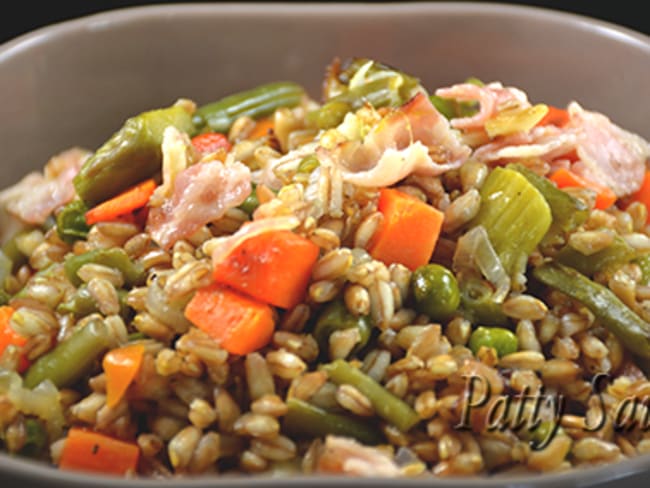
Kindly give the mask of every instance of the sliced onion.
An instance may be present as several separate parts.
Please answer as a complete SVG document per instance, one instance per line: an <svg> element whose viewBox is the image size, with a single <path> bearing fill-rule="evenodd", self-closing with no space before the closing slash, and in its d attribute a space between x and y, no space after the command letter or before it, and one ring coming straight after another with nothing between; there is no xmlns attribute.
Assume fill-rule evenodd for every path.
<svg viewBox="0 0 650 488"><path fill-rule="evenodd" d="M459 272L464 269L477 270L493 285L495 289L493 299L497 303L503 302L510 289L511 281L489 239L487 232L483 226L476 226L460 238L459 237L453 259L453 267L455 272Z"/></svg>

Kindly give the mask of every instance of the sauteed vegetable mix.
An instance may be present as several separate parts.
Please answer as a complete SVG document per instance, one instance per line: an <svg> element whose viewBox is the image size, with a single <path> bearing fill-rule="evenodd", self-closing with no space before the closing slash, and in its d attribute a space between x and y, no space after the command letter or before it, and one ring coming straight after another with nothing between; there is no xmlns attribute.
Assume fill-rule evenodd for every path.
<svg viewBox="0 0 650 488"><path fill-rule="evenodd" d="M35 458L63 469L131 477L251 473L418 477L556 471L617 461L649 452L650 268L650 144L600 113L572 102L565 107L533 102L521 88L470 78L448 87L425 87L418 78L372 59L332 60L318 97L312 97L297 83L281 81L251 88L203 106L183 97L171 105L132 116L95 152L77 146L52 156L42 172L33 172L0 194L2 220L0 262L0 442L8 455Z"/></svg>

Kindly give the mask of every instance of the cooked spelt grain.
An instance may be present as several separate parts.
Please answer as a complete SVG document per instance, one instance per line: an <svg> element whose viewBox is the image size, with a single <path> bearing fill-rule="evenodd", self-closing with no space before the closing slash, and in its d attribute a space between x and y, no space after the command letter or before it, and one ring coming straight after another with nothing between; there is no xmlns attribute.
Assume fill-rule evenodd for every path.
<svg viewBox="0 0 650 488"><path fill-rule="evenodd" d="M374 409L369 399L356 388L354 386L347 384L343 384L338 387L336 393L336 400L340 406L356 415L363 416L373 416L375 413Z"/></svg>
<svg viewBox="0 0 650 488"><path fill-rule="evenodd" d="M246 381L251 399L255 400L265 395L271 394L275 394L275 383L272 376L272 370L268 361L264 359L260 353L256 352L246 355L245 364Z"/></svg>
<svg viewBox="0 0 650 488"><path fill-rule="evenodd" d="M298 334L281 330L274 333L272 340L273 345L277 348L283 348L295 354L308 363L313 361L318 357L319 351L319 345L311 334Z"/></svg>
<svg viewBox="0 0 650 488"><path fill-rule="evenodd" d="M240 468L247 472L253 473L262 472L266 470L268 466L268 462L265 458L260 455L249 450L244 450L241 454L239 458L239 464Z"/></svg>
<svg viewBox="0 0 650 488"><path fill-rule="evenodd" d="M286 414L288 410L287 406L282 399L282 398L274 394L265 395L257 399L251 403L251 411L254 413L268 415L274 417L280 417Z"/></svg>
<svg viewBox="0 0 650 488"><path fill-rule="evenodd" d="M451 202L444 211L443 232L452 233L474 218L478 213L480 206L481 198L477 189L472 188Z"/></svg>
<svg viewBox="0 0 650 488"><path fill-rule="evenodd" d="M168 443L167 450L170 462L173 468L178 471L182 471L187 468L192 458L192 456L201 438L201 430L193 426L187 426L175 435Z"/></svg>
<svg viewBox="0 0 650 488"><path fill-rule="evenodd" d="M367 315L370 311L370 296L368 290L361 285L351 284L345 288L344 295L344 300L349 311L355 315Z"/></svg>
<svg viewBox="0 0 650 488"><path fill-rule="evenodd" d="M104 278L92 277L88 283L88 290L91 296L96 303L101 313L105 315L114 315L119 313L120 309L119 297L118 296L114 285L107 279Z"/></svg>
<svg viewBox="0 0 650 488"><path fill-rule="evenodd" d="M569 236L568 243L572 248L587 256L603 250L610 246L614 242L615 234L612 230L608 229L602 230L593 230L574 232Z"/></svg>
<svg viewBox="0 0 650 488"><path fill-rule="evenodd" d="M508 354L502 357L499 362L499 366L503 368L511 368L516 369L521 368L526 369L530 369L538 371L544 367L545 362L545 358L542 353L534 351L520 351Z"/></svg>
<svg viewBox="0 0 650 488"><path fill-rule="evenodd" d="M295 444L292 440L285 436L280 435L273 439L252 439L250 449L251 451L268 460L278 462L291 460L296 456L297 448Z"/></svg>
<svg viewBox="0 0 650 488"><path fill-rule="evenodd" d="M361 340L361 334L358 328L354 327L346 329L333 331L329 338L329 356L331 360L339 359L343 359L347 357Z"/></svg>
<svg viewBox="0 0 650 488"><path fill-rule="evenodd" d="M580 349L577 344L572 337L564 337L556 336L553 340L553 344L551 348L551 354L556 357L570 360L574 360L578 358L580 354Z"/></svg>
<svg viewBox="0 0 650 488"><path fill-rule="evenodd" d="M234 432L240 435L251 436L251 437L271 439L276 437L278 435L280 427L277 419L271 416L267 415L252 413L244 413L234 422L233 427Z"/></svg>
<svg viewBox="0 0 650 488"><path fill-rule="evenodd" d="M579 461L587 461L592 462L597 460L606 462L615 460L620 456L621 452L620 448L615 444L593 437L586 437L575 442L571 450L572 455Z"/></svg>
<svg viewBox="0 0 650 488"><path fill-rule="evenodd" d="M434 390L428 390L419 394L416 398L414 404L414 409L420 418L424 420L432 418L436 412L436 396Z"/></svg>
<svg viewBox="0 0 650 488"><path fill-rule="evenodd" d="M323 280L313 282L309 287L308 292L310 298L316 303L324 303L333 300L338 294L342 287L341 281Z"/></svg>
<svg viewBox="0 0 650 488"><path fill-rule="evenodd" d="M189 406L188 418L193 425L200 429L205 429L217 420L217 412L209 402L201 398L197 398L192 400Z"/></svg>
<svg viewBox="0 0 650 488"><path fill-rule="evenodd" d="M541 345L536 335L536 331L532 321L527 319L523 319L518 321L516 328L516 334L518 341L520 350L526 350L530 351L541 352Z"/></svg>
<svg viewBox="0 0 650 488"><path fill-rule="evenodd" d="M513 296L504 301L502 308L503 312L508 316L517 319L539 320L544 318L548 310L546 304L540 300L529 295L521 295Z"/></svg>
<svg viewBox="0 0 650 488"><path fill-rule="evenodd" d="M315 265L312 271L312 279L316 281L323 280L335 280L345 275L351 266L353 261L352 253L350 249L343 248L339 249L335 249L328 252L322 257L318 261Z"/></svg>
<svg viewBox="0 0 650 488"><path fill-rule="evenodd" d="M536 451L531 451L526 461L529 468L536 471L547 472L555 470L560 467L571 447L571 439L564 435L558 435L543 449Z"/></svg>
<svg viewBox="0 0 650 488"><path fill-rule="evenodd" d="M266 355L266 363L272 374L280 378L291 380L297 377L307 369L307 365L305 363L300 357L293 353L283 349L271 351Z"/></svg>
<svg viewBox="0 0 650 488"><path fill-rule="evenodd" d="M285 331L297 333L303 330L304 327L310 317L311 313L309 306L305 304L298 304L297 306L289 310L280 318L279 329Z"/></svg>

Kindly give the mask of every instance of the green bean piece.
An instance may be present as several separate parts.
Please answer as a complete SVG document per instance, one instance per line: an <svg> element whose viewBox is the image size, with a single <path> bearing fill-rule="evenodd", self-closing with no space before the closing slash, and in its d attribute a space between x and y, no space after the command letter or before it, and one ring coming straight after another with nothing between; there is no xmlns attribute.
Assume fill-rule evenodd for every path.
<svg viewBox="0 0 650 488"><path fill-rule="evenodd" d="M320 351L329 351L329 339L332 334L337 331L355 328L359 331L360 341L351 352L352 355L357 352L366 345L370 337L372 328L372 324L369 316L362 315L356 316L349 312L346 306L342 300L336 300L327 305L321 312L312 333L319 346Z"/></svg>
<svg viewBox="0 0 650 488"><path fill-rule="evenodd" d="M100 311L98 305L90 293L86 285L82 284L71 296L57 306L57 312L64 314L73 314L77 319ZM128 315L129 308L126 304L127 291L121 289L117 291L120 307L120 316L125 317Z"/></svg>
<svg viewBox="0 0 650 488"><path fill-rule="evenodd" d="M165 128L171 125L191 136L195 131L189 107L177 103L171 107L144 112L127 120L121 128L86 161L73 181L77 193L87 206L91 207L116 195L136 184L155 175L161 169L162 159L161 145Z"/></svg>
<svg viewBox="0 0 650 488"><path fill-rule="evenodd" d="M252 189L250 193L244 201L243 203L238 206L239 209L246 212L250 217L259 205L259 200L257 196L256 189L256 185L252 182Z"/></svg>
<svg viewBox="0 0 650 488"><path fill-rule="evenodd" d="M77 275L78 270L85 264L93 263L115 268L122 272L126 285L131 286L142 284L146 276L145 270L140 263L132 261L124 250L120 248L109 248L107 249L95 249L82 254L77 255L69 254L64 260L64 267L66 275L70 282L76 286L81 285L82 281Z"/></svg>
<svg viewBox="0 0 650 488"><path fill-rule="evenodd" d="M67 339L58 343L56 347L33 363L25 373L24 384L26 388L34 388L43 381L49 379L58 389L72 385L91 369L92 365L110 345L112 341L111 333L107 325L102 320L96 319L91 321L82 327L78 327Z"/></svg>
<svg viewBox="0 0 650 488"><path fill-rule="evenodd" d="M460 308L464 317L473 324L483 324L495 326L505 325L509 323L508 317L504 314L500 303L496 303L493 299L494 290L487 282L475 277L465 277L459 281L460 297Z"/></svg>
<svg viewBox="0 0 650 488"><path fill-rule="evenodd" d="M0 287L0 306L2 306L8 304L11 299L11 297L5 290Z"/></svg>
<svg viewBox="0 0 650 488"><path fill-rule="evenodd" d="M409 405L386 389L372 378L342 359L338 359L322 367L328 374L330 380L338 385L347 384L353 386L368 398L378 415L388 422L394 425L402 432L406 432L419 422L419 416Z"/></svg>
<svg viewBox="0 0 650 488"><path fill-rule="evenodd" d="M587 220L589 213L589 209L585 203L566 192L558 188L548 179L535 173L521 164L511 164L506 167L512 169L522 174L542 195L548 204L552 215L552 224L548 234L557 234L561 232L569 232L576 229Z"/></svg>
<svg viewBox="0 0 650 488"><path fill-rule="evenodd" d="M23 446L19 452L22 456L37 458L43 454L48 441L47 437L47 433L41 421L33 418L26 418L24 422L25 434L25 441Z"/></svg>
<svg viewBox="0 0 650 488"><path fill-rule="evenodd" d="M255 88L228 96L218 101L201 106L196 112L193 118L193 122L197 127L201 128L207 125L212 131L224 133L228 132L233 122L239 117L246 116L256 119L270 115L279 108L286 107L291 108L299 105L305 94L303 87L293 82L282 81L262 85Z"/></svg>
<svg viewBox="0 0 650 488"><path fill-rule="evenodd" d="M514 170L498 167L489 174L480 191L481 205L478 215L472 220L472 225L484 225L491 242L507 273L512 277L525 271L528 257L541 241L547 232L552 222L551 210L543 196L523 175Z"/></svg>
<svg viewBox="0 0 650 488"><path fill-rule="evenodd" d="M83 201L76 199L64 206L59 212L56 217L56 226L59 237L65 242L70 244L77 240L85 239L90 229L86 222L85 213L89 210Z"/></svg>
<svg viewBox="0 0 650 488"><path fill-rule="evenodd" d="M473 331L469 340L469 349L476 355L482 346L494 348L496 350L498 357L502 357L508 354L518 351L518 340L515 334L511 331L505 328L499 327L488 327L480 326Z"/></svg>
<svg viewBox="0 0 650 488"><path fill-rule="evenodd" d="M591 280L576 270L558 263L548 263L534 269L533 274L536 279L548 286L558 290L581 303L593 313L597 321L612 332L630 351L644 358L650 358L650 325L629 308L610 290L604 286Z"/></svg>
<svg viewBox="0 0 650 488"><path fill-rule="evenodd" d="M328 435L335 435L353 438L367 445L379 445L383 440L381 432L375 425L356 419L350 415L332 413L297 398L291 398L286 401L288 409L283 421L283 430L291 435L313 437L324 437Z"/></svg>
<svg viewBox="0 0 650 488"><path fill-rule="evenodd" d="M457 309L460 303L460 292L456 278L450 270L438 264L427 264L416 269L411 278L410 286L415 300L415 307L418 312L428 315L432 320L439 321L443 321L449 319Z"/></svg>
<svg viewBox="0 0 650 488"><path fill-rule="evenodd" d="M588 276L592 276L596 273L602 271L628 263L638 256L636 252L623 238L617 236L609 247L589 255L585 255L568 245L565 246L556 254L555 258L558 262L571 267Z"/></svg>

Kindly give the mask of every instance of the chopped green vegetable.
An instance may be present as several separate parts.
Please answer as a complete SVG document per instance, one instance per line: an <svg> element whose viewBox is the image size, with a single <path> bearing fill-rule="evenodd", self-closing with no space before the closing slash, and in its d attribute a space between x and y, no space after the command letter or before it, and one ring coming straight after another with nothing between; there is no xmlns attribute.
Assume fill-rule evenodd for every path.
<svg viewBox="0 0 650 488"><path fill-rule="evenodd" d="M372 324L369 316L355 316L347 310L347 308L341 300L337 300L327 305L320 314L313 331L312 334L317 342L321 351L329 351L329 339L332 333L338 330L342 330L355 328L359 331L360 341L351 352L353 354L367 344L371 334Z"/></svg>
<svg viewBox="0 0 650 488"><path fill-rule="evenodd" d="M49 379L58 388L66 387L73 384L89 371L93 364L110 345L113 340L109 328L103 321L95 319L82 327L78 327L68 338L58 344L53 350L42 356L28 368L24 378L24 385L28 388L34 388L43 381Z"/></svg>
<svg viewBox="0 0 650 488"><path fill-rule="evenodd" d="M566 192L558 188L547 178L538 175L521 164L512 164L507 166L508 169L512 169L522 174L542 195L548 204L552 215L552 224L547 235L563 233L573 231L587 220L589 213L589 209L585 203Z"/></svg>
<svg viewBox="0 0 650 488"><path fill-rule="evenodd" d="M472 225L483 225L495 250L501 261L504 269L511 277L524 272L528 257L540 242L550 227L552 220L551 210L543 196L523 175L514 170L498 167L490 173L480 191L481 197L481 205L478 215L472 220Z"/></svg>
<svg viewBox="0 0 650 488"><path fill-rule="evenodd" d="M257 187L253 182L252 189L250 193L241 205L238 206L239 209L247 213L250 217L259 205L259 200L255 188Z"/></svg>
<svg viewBox="0 0 650 488"><path fill-rule="evenodd" d="M518 340L515 334L510 330L500 327L486 327L480 326L473 331L469 340L469 347L475 356L482 346L494 348L498 356L502 357L508 354L516 352L518 348Z"/></svg>
<svg viewBox="0 0 650 488"><path fill-rule="evenodd" d="M573 269L558 263L548 263L535 268L533 272L535 278L546 285L556 289L581 303L593 313L598 322L611 331L629 350L643 358L650 358L650 325L629 308L609 289L595 282Z"/></svg>
<svg viewBox="0 0 650 488"><path fill-rule="evenodd" d="M296 107L305 95L304 89L297 83L282 81L262 85L252 89L231 95L220 100L200 107L196 112L193 119L196 126L200 128L207 125L212 131L226 133L234 121L239 117L246 116L256 119L272 114L276 109L283 107Z"/></svg>
<svg viewBox="0 0 650 488"><path fill-rule="evenodd" d="M460 295L461 301L460 306L463 316L473 324L482 324L498 326L508 324L509 320L502 310L501 303L498 303L493 299L494 291L488 282L475 277L463 277L459 283Z"/></svg>
<svg viewBox="0 0 650 488"><path fill-rule="evenodd" d="M57 306L57 312L64 314L69 313L73 314L77 319L90 314L98 312L99 310L97 303L90 293L86 285L82 283L75 292ZM126 299L128 292L124 290L118 290L118 296L120 304L120 316L127 317L129 308L126 304Z"/></svg>
<svg viewBox="0 0 650 488"><path fill-rule="evenodd" d="M445 267L438 264L427 264L416 269L412 276L410 285L415 301L415 307L418 312L428 315L432 320L441 321L447 320L456 310L460 303L460 293L457 281L453 273Z"/></svg>
<svg viewBox="0 0 650 488"><path fill-rule="evenodd" d="M77 240L86 238L90 227L86 224L85 213L89 210L82 200L73 200L59 211L56 218L57 233L62 240L67 243L71 243Z"/></svg>
<svg viewBox="0 0 650 488"><path fill-rule="evenodd" d="M320 166L320 162L318 158L315 154L313 154L304 157L300 162L297 169L297 173L310 173Z"/></svg>
<svg viewBox="0 0 650 488"><path fill-rule="evenodd" d="M288 409L283 421L283 430L295 436L322 437L329 435L336 435L354 438L366 445L375 445L381 443L383 439L381 432L375 425L356 419L350 415L332 413L297 398L291 398L286 401Z"/></svg>
<svg viewBox="0 0 650 488"><path fill-rule="evenodd" d="M85 264L93 263L115 268L122 272L125 283L129 286L131 286L143 283L146 275L143 267L140 263L132 261L124 250L120 248L110 248L108 249L95 249L82 254L76 255L71 254L66 257L64 261L64 267L66 275L71 282L76 286L81 285L82 281L77 275L78 270Z"/></svg>
<svg viewBox="0 0 650 488"><path fill-rule="evenodd" d="M386 389L372 378L342 359L338 359L323 367L332 382L338 385L348 384L354 387L366 396L379 416L388 422L394 425L402 432L406 432L419 422L419 416L409 405Z"/></svg>
<svg viewBox="0 0 650 488"><path fill-rule="evenodd" d="M25 441L23 446L20 451L20 454L27 457L36 458L43 454L47 445L47 433L42 422L34 418L28 418L24 420L25 434Z"/></svg>
<svg viewBox="0 0 650 488"><path fill-rule="evenodd" d="M568 245L564 246L556 255L555 258L558 262L576 269L587 276L592 276L596 273L617 266L625 264L633 260L637 255L636 251L623 239L617 236L612 243L606 248L587 256Z"/></svg>
<svg viewBox="0 0 650 488"><path fill-rule="evenodd" d="M367 103L376 108L388 106L396 107L405 103L418 92L424 91L417 78L392 68L384 64L365 58L354 58L347 61L341 72L329 79L324 95L325 100L322 107L308 115L309 119L321 129L327 129L338 125L343 119L347 112L356 110L362 107Z"/></svg>
<svg viewBox="0 0 650 488"><path fill-rule="evenodd" d="M191 110L185 105L179 103L170 107L142 113L127 120L121 128L86 161L73 181L78 196L90 207L109 199L136 184L155 175L161 169L162 157L161 145L165 128L171 125L191 136L194 132Z"/></svg>

